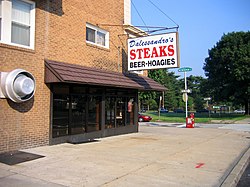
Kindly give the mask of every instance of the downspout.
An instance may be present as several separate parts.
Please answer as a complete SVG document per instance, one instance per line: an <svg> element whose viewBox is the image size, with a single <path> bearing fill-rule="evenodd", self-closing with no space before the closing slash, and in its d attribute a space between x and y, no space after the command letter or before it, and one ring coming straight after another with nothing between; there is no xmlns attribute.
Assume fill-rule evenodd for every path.
<svg viewBox="0 0 250 187"><path fill-rule="evenodd" d="M120 72L120 48L122 47L118 46L118 72Z"/></svg>

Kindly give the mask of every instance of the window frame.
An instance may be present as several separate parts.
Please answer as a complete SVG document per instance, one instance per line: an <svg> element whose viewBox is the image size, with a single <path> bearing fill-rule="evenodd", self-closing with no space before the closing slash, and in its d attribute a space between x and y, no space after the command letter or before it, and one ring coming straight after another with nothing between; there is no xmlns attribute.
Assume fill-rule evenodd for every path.
<svg viewBox="0 0 250 187"><path fill-rule="evenodd" d="M20 44L14 43L10 40L12 40L12 4L13 0L10 1L6 0L1 0L2 15L1 19L1 30L0 43L19 47L24 48L30 49L34 49L35 43L35 12L36 4L34 1L26 0L15 0L18 1L24 2L30 4L31 9L30 10L30 22L29 26L30 30L29 39L29 46Z"/></svg>
<svg viewBox="0 0 250 187"><path fill-rule="evenodd" d="M109 32L98 27L88 23L86 23L86 43L96 45L96 46L103 47L109 49ZM87 40L87 28L88 28L95 31L95 40L94 42ZM100 44L97 43L98 39L98 33L100 33L104 35L105 37L104 41L104 45Z"/></svg>

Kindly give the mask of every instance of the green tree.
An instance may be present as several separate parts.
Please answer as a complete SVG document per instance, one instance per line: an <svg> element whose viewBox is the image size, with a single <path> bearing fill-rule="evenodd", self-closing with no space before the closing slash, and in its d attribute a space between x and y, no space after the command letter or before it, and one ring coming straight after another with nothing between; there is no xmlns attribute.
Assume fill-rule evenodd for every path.
<svg viewBox="0 0 250 187"><path fill-rule="evenodd" d="M148 75L149 77L163 85L167 88L167 91L165 91L164 96L164 107L170 110L180 107L183 104L181 95L180 90L181 92L180 81L178 80L179 76L174 75L174 72L169 72L165 69L158 69L156 70L149 70ZM162 96L162 92L155 92L149 91L151 92L140 92L139 95L139 99L141 103L141 104L148 105L149 101L149 100L154 99L159 105L159 97Z"/></svg>
<svg viewBox="0 0 250 187"><path fill-rule="evenodd" d="M190 109L200 109L204 108L203 106L204 102L203 98L206 97L206 92L202 92L201 88L205 81L205 78L204 78L200 76L196 76L190 75L187 79L188 88L191 89L192 92L188 95L193 98L193 108Z"/></svg>
<svg viewBox="0 0 250 187"><path fill-rule="evenodd" d="M167 109L172 110L178 106L178 100L180 96L180 83L178 79L179 77L174 74L174 72L168 72L166 69L166 73L164 81L165 88L166 86L168 90L165 92L164 97L164 105Z"/></svg>
<svg viewBox="0 0 250 187"><path fill-rule="evenodd" d="M158 106L157 102L153 99L150 99L146 101L147 107L148 105L148 110L151 110L149 109L153 110L157 110Z"/></svg>
<svg viewBox="0 0 250 187"><path fill-rule="evenodd" d="M150 70L149 73L149 77L153 79L163 85L167 88L167 91L165 91L164 98L164 107L170 110L172 110L176 108L183 108L185 104L182 100L181 87L181 81L177 79L180 77L176 75L175 76L174 72L168 72L168 70L166 69L159 69L157 70ZM159 97L163 94L160 92L156 92L156 96L155 99L158 104L159 102Z"/></svg>
<svg viewBox="0 0 250 187"><path fill-rule="evenodd" d="M150 106L150 104L154 103L153 106L154 104L153 108L155 108L155 104L156 103L158 103L159 96L163 93L159 92L151 91L141 91L143 92L139 92L139 100L141 105L147 105L147 108L151 107ZM148 73L148 77L151 78L157 82L164 85L165 70L163 69L158 69L156 70L149 70ZM155 101L155 103L152 101L152 100L156 100ZM140 107L139 109L141 109ZM152 108L152 105L151 106Z"/></svg>
<svg viewBox="0 0 250 187"><path fill-rule="evenodd" d="M213 97L214 101L231 101L235 104L241 104L245 106L246 114L249 114L249 102L250 94L249 96L250 88L250 31L246 32L234 32L223 35L221 39L209 52L209 57L205 58L205 63L203 68L208 79L207 84L209 90Z"/></svg>

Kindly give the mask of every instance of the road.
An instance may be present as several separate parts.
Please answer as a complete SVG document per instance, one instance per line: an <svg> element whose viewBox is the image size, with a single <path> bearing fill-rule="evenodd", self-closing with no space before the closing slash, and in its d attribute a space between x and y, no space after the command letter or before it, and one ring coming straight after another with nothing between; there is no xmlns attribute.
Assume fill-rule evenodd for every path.
<svg viewBox="0 0 250 187"><path fill-rule="evenodd" d="M240 131L250 132L250 125L247 120L245 123L229 124L216 123L210 124L200 123L196 123L195 126L197 128L208 128L225 129L229 129L233 130ZM174 127L185 128L185 123L175 123L157 122L141 122L140 125L145 126L153 126L170 127Z"/></svg>
<svg viewBox="0 0 250 187"><path fill-rule="evenodd" d="M207 128L220 129L224 129L236 131L250 132L250 119L248 118L246 119L245 119L236 123L228 124L219 123L211 124L207 124L201 123L195 124L195 127L198 128ZM250 158L248 158L248 165L246 162L245 170L243 167L242 174L236 187L246 187L250 186L250 161L249 163ZM156 122L143 122L145 123L140 123L140 125L145 126L153 126L166 127L170 127L185 128L186 126L185 124L175 123ZM246 138L249 138L250 140L250 136Z"/></svg>

